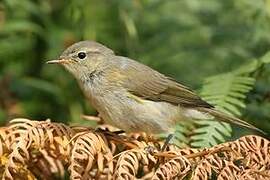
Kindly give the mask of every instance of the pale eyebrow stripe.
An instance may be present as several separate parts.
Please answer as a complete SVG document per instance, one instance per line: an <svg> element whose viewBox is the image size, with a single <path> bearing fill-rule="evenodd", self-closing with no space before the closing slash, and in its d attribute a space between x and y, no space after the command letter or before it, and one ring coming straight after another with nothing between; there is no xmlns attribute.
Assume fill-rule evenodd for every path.
<svg viewBox="0 0 270 180"><path fill-rule="evenodd" d="M100 53L100 51L98 50L89 50L84 52L88 53Z"/></svg>

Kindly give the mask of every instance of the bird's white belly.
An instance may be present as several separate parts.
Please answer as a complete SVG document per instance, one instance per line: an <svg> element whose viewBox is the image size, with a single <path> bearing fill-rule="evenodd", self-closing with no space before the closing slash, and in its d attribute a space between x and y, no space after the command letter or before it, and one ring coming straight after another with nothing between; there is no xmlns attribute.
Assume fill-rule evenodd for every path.
<svg viewBox="0 0 270 180"><path fill-rule="evenodd" d="M126 96L122 94L107 94L103 99L105 106L98 109L102 118L109 123L124 130L128 132L138 132L142 131L148 133L161 133L165 132L167 133L172 132L173 128L177 121L182 119L182 111L180 107L164 102L157 102L148 100L138 99Z"/></svg>

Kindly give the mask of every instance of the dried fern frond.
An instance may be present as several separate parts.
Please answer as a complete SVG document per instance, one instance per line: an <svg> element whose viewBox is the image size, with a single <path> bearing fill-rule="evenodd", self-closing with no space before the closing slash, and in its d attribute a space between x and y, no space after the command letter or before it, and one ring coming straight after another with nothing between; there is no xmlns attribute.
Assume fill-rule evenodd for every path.
<svg viewBox="0 0 270 180"><path fill-rule="evenodd" d="M15 119L5 127L0 128L0 174L2 179L52 179L57 176L62 177L67 169L70 173L70 179L139 179L143 180L158 179L200 179L270 179L270 141L261 137L252 135L242 137L235 141L220 144L210 148L197 149L187 148L182 149L174 145L170 145L163 151L164 142L157 138L151 136L136 134L132 134L126 135L121 133L104 130L95 130L83 127L72 127L59 123L55 123L48 121L33 121L26 119Z"/></svg>
<svg viewBox="0 0 270 180"><path fill-rule="evenodd" d="M228 148L231 150L224 152L218 151L214 154L212 153L204 159L199 163L194 171L193 179L202 179L207 177L211 177L214 174L219 174L221 179L226 177L231 174L231 177L240 177L244 171L249 172L250 170L263 171L270 172L270 142L262 137L249 135L251 136L246 136L239 139L233 142L224 143L209 149L213 151L218 148L225 147L223 148Z"/></svg>
<svg viewBox="0 0 270 180"><path fill-rule="evenodd" d="M27 171L27 169L21 168L25 166L24 165L35 161L36 157L43 153L44 158L52 161L52 156L59 158L55 162L60 161L62 156L68 157L69 153L64 153L66 148L64 144L59 144L59 142L64 142L59 139L71 138L74 132L71 128L63 124L57 123L52 123L48 120L49 121L33 121L26 119L13 119L7 128L9 133L5 137L4 141L7 146L9 152L7 163L6 161L3 177L12 178L12 174L18 174L18 172ZM63 175L63 170L58 172ZM45 150L46 148L46 154L44 154ZM60 153L55 154L56 151ZM58 170L62 170L59 167ZM57 163L61 166L59 162Z"/></svg>
<svg viewBox="0 0 270 180"><path fill-rule="evenodd" d="M111 177L113 170L113 156L103 135L98 133L93 132L89 132L81 132L78 137L74 140L73 147L71 154L69 170L71 175L71 179L87 179L98 178L101 174L105 172L106 168L106 174L108 178Z"/></svg>
<svg viewBox="0 0 270 180"><path fill-rule="evenodd" d="M10 132L9 133L9 128L5 127L1 127L0 130L0 156L1 156L8 151L8 147L9 149L11 142L12 144L12 139L8 139L7 137Z"/></svg>
<svg viewBox="0 0 270 180"><path fill-rule="evenodd" d="M246 136L239 139L231 143L229 143L229 147L233 148L231 149L235 151L236 151L242 155L246 162L244 165L250 169L261 169L261 168L266 166L270 166L270 155L269 157L270 151L270 142L267 140L258 136L254 136L250 135L251 136Z"/></svg>
<svg viewBox="0 0 270 180"><path fill-rule="evenodd" d="M178 179L182 179L188 175L192 168L191 166L191 162L184 156L183 156L179 153L180 154L175 154L176 156L177 157L173 158L160 166L156 171L152 179L155 180L162 179L166 179L168 180L177 178Z"/></svg>
<svg viewBox="0 0 270 180"><path fill-rule="evenodd" d="M114 174L114 179L119 179L119 180L139 178L138 176L142 175L143 174L147 174L151 172L154 165L157 161L157 160L148 150L146 146L144 148L128 150L122 152L117 162Z"/></svg>
<svg viewBox="0 0 270 180"><path fill-rule="evenodd" d="M60 177L64 177L65 169L64 163L61 160L50 156L46 150L42 149L41 148L39 156L34 158L30 165L29 163L29 168L27 169L31 169L31 170L35 176L40 178L41 179L50 180L48 179L53 179L53 178L57 173Z"/></svg>
<svg viewBox="0 0 270 180"><path fill-rule="evenodd" d="M239 175L237 175L237 178L240 179L248 179L246 180L253 179L258 180L262 179L260 180L265 180L270 179L270 171L269 169L265 170L259 170L247 169L249 170L245 170L239 173Z"/></svg>

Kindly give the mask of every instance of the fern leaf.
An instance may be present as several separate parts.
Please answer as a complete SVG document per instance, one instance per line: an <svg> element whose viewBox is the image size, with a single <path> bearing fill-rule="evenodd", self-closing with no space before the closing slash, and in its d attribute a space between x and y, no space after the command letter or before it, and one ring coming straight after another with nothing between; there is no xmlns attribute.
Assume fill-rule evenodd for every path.
<svg viewBox="0 0 270 180"><path fill-rule="evenodd" d="M252 89L255 83L255 78L250 74L255 71L265 63L267 62L262 60L255 60L231 72L222 74L207 78L203 87L201 91L201 97L208 102L213 105L219 110L225 113L236 116L241 116L241 109L246 108L244 101L248 92ZM196 147L212 146L222 142L225 142L226 138L231 136L232 131L230 125L228 124L210 120L204 120L202 121L196 121L196 124L198 124L198 128L194 130L194 134L191 138L191 146Z"/></svg>
<svg viewBox="0 0 270 180"><path fill-rule="evenodd" d="M170 160L164 164L159 167L152 178L152 180L167 179L184 179L192 169L190 161L182 155L178 154L177 157Z"/></svg>
<svg viewBox="0 0 270 180"><path fill-rule="evenodd" d="M270 52L266 53L261 59L262 63L266 63L264 64L270 63Z"/></svg>
<svg viewBox="0 0 270 180"><path fill-rule="evenodd" d="M69 167L70 175L71 179L96 179L103 171L106 166L107 172L107 177L111 177L113 167L112 160L113 156L108 148L107 143L101 134L89 131L85 131L77 134L74 138L75 139L73 148L71 154L71 159ZM94 171L96 173L90 173ZM97 165L97 167L94 166Z"/></svg>
<svg viewBox="0 0 270 180"><path fill-rule="evenodd" d="M215 145L220 142L225 142L225 137L230 137L231 135L231 127L229 124L225 123L221 123L216 121L206 120L197 121L199 122L197 123L201 125L201 127L194 130L195 136L194 134L191 138L193 142L190 144L194 147L209 147Z"/></svg>
<svg viewBox="0 0 270 180"><path fill-rule="evenodd" d="M150 164L154 164L158 162L157 161L155 157L148 152L146 146L144 148L128 150L124 151L120 156L117 162L114 174L114 179L124 180L125 179L135 179L139 173L140 169L144 168L142 167L150 167ZM147 169L146 168L143 170L148 173L152 171L151 167Z"/></svg>
<svg viewBox="0 0 270 180"><path fill-rule="evenodd" d="M172 138L171 142L175 145L182 148L187 147L188 147L189 142L189 138L190 134L194 128L194 122L190 120L191 121L180 121L177 125L175 129L173 138ZM160 134L160 137L164 139L166 139L168 136L168 134Z"/></svg>

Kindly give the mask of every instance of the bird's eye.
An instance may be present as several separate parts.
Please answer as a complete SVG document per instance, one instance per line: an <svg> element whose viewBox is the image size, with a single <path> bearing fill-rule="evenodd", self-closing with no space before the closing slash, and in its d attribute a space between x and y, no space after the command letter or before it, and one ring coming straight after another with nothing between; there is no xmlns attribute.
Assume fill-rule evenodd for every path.
<svg viewBox="0 0 270 180"><path fill-rule="evenodd" d="M80 52L79 51L78 56L80 59L84 59L86 57L86 53L84 52Z"/></svg>

